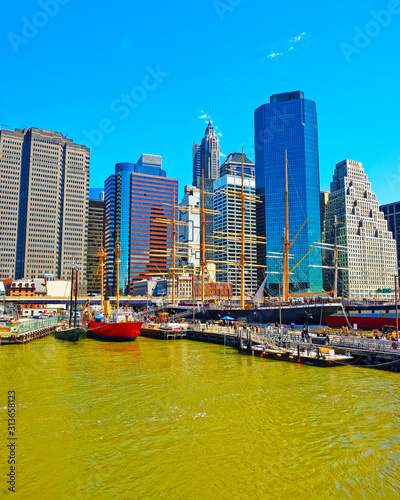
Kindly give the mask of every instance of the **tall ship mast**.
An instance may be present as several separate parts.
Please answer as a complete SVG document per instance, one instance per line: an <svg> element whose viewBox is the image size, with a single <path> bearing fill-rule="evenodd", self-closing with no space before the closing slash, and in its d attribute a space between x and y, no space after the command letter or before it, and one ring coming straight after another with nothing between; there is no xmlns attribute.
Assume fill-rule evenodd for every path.
<svg viewBox="0 0 400 500"><path fill-rule="evenodd" d="M240 307L236 309L214 309L210 307L202 316L217 320L222 317L228 315L236 319L244 319L249 322L277 322L301 324L307 322L311 325L317 325L324 324L325 318L342 308L341 303L322 302L315 303L289 304L289 297L294 296L319 295L316 292L312 293L290 294L290 276L299 265L320 242L315 243L307 253L290 269L289 253L292 246L308 221L308 216L291 242L289 238L289 200L288 177L288 159L287 150L285 150L285 223L283 248L282 295L284 303L261 306L254 309L244 309L244 275L245 263L244 244L246 240L244 220L245 211L243 182L244 170L242 161L242 188L240 194L236 195L242 199L242 212L241 253L240 263L241 269L241 286ZM235 240L233 233L225 233L226 240ZM263 296L263 291L259 290L256 295ZM266 278L262 285L264 289Z"/></svg>

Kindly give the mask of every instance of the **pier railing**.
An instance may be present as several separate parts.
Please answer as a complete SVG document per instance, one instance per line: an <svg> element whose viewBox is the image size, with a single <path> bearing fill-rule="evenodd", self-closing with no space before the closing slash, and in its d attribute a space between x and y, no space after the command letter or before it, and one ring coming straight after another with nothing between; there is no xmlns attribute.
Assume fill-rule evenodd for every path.
<svg viewBox="0 0 400 500"><path fill-rule="evenodd" d="M28 332L47 327L54 326L60 323L62 319L61 316L53 316L46 318L39 318L21 322L17 333L19 334Z"/></svg>
<svg viewBox="0 0 400 500"><path fill-rule="evenodd" d="M364 351L394 353L398 352L400 355L400 342L396 341L376 339L369 339L357 337L338 336L334 336L330 338L330 345L334 347L339 347L343 348L356 349Z"/></svg>

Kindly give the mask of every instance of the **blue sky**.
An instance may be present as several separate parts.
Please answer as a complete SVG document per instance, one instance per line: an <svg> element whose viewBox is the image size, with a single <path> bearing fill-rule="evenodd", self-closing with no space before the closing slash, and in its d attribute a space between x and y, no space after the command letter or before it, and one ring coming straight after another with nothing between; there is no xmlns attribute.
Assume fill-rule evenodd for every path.
<svg viewBox="0 0 400 500"><path fill-rule="evenodd" d="M400 200L399 96L400 66L399 62L400 2L395 0L353 1L349 7L348 2L292 1L275 3L252 0L229 0L124 2L115 0L111 3L71 0L22 1L14 3L8 2L2 6L0 55L2 63L0 102L0 123L17 128L33 126L61 132L77 142L91 146L91 187L101 186L118 161L136 161L142 153L160 154L168 176L179 178L180 188L191 182L191 144L201 140L206 126L204 117L210 102L212 118L219 132L221 152L227 155L244 147L247 155L253 160L253 120L255 108L268 101L271 94L302 89L306 97L318 103L321 189L328 189L336 163L346 158L362 161L380 203ZM123 102L130 93L134 96L127 105Z"/></svg>

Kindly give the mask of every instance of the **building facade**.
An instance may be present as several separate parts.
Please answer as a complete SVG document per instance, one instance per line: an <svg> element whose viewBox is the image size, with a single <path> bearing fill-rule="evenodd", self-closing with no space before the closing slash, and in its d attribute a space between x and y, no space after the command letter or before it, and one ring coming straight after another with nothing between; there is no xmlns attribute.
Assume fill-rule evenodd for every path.
<svg viewBox="0 0 400 500"><path fill-rule="evenodd" d="M184 196L180 204L179 220L184 224L179 226L179 240L180 246L179 251L181 265L193 268L198 268L200 265L200 206L201 200L200 191L192 186L185 186Z"/></svg>
<svg viewBox="0 0 400 500"><path fill-rule="evenodd" d="M305 99L303 92L297 91L270 96L270 103L261 106L255 110L255 146L256 192L263 203L258 210L257 235L266 238L267 248L259 252L259 265L267 265L268 280L267 285L270 294L277 296L279 292L279 284L282 280L282 267L283 239L285 224L285 150L287 150L288 165L289 215L289 240L293 240L303 224L305 225L290 250L289 265L291 269L303 258L314 244L321 241L321 230L320 223L318 130L316 106L315 102ZM313 292L317 293L323 291L320 250L314 249L296 268L290 275L290 283L289 288L291 293Z"/></svg>
<svg viewBox="0 0 400 500"><path fill-rule="evenodd" d="M133 293L133 282L149 278L154 274L166 274L172 262L172 222L173 204L177 206L178 180L166 178L166 173L162 168L162 160L160 156L152 155L142 155L136 164L130 163L118 163L115 168L115 174L110 176L105 183L105 218L106 288L108 294L115 295L117 286L116 281L115 248L118 241L120 245L119 288L122 294Z"/></svg>
<svg viewBox="0 0 400 500"><path fill-rule="evenodd" d="M197 178L196 188L200 191L200 207L204 207L205 212L204 217L205 222L204 227L205 261L214 260L214 253L213 248L215 244L214 238L213 219L213 209L214 197L213 192L214 188L213 186L214 181L211 179L205 179ZM200 224L201 228L200 233L200 244L203 245L203 225L200 218Z"/></svg>
<svg viewBox="0 0 400 500"><path fill-rule="evenodd" d="M46 274L53 275L58 279L69 279L73 262L79 264L79 288L82 292L86 291L86 271L88 212L89 166L90 151L84 146L79 145L59 133L35 128L27 128L23 130L0 130L0 278L41 278Z"/></svg>
<svg viewBox="0 0 400 500"><path fill-rule="evenodd" d="M201 150L202 152L201 145L199 144L193 143L192 150L192 157L193 183L195 184L197 178L201 178L202 167Z"/></svg>
<svg viewBox="0 0 400 500"><path fill-rule="evenodd" d="M380 207L381 212L382 211L387 222L389 231L391 231L396 242L397 258L398 268L400 263L400 202L394 202L396 203L387 204Z"/></svg>
<svg viewBox="0 0 400 500"><path fill-rule="evenodd" d="M242 201L241 197L242 187L241 171L242 167L242 155L238 153L229 155L221 168L221 177L214 182L214 243L216 247L214 252L216 264L218 282L232 283L234 297L240 297L241 291L241 266L240 266L242 250ZM245 275L244 280L245 296L252 299L257 289L257 281L256 226L256 213L254 165L248 158L244 156L244 169L245 175L243 181L245 200Z"/></svg>
<svg viewBox="0 0 400 500"><path fill-rule="evenodd" d="M323 238L323 234L324 230L327 207L329 199L329 191L321 190L320 193L320 212L321 230L322 240Z"/></svg>
<svg viewBox="0 0 400 500"><path fill-rule="evenodd" d="M129 273L130 283L155 275L163 275L167 274L172 264L172 249L173 237L172 230L173 206L176 206L174 218L178 220L177 210L178 204L178 180L162 176L134 173L131 179L131 219L130 242L130 266Z"/></svg>
<svg viewBox="0 0 400 500"><path fill-rule="evenodd" d="M101 274L99 264L98 252L103 245L104 231L104 200L97 200L89 199L88 235L87 275L87 293L100 293L101 289Z"/></svg>
<svg viewBox="0 0 400 500"><path fill-rule="evenodd" d="M198 179L202 177L203 173L205 179L210 179L214 180L219 178L219 165L220 157L218 137L212 124L211 120L210 118L205 133L205 134L200 144L193 144L192 154L193 170L193 185L197 185Z"/></svg>
<svg viewBox="0 0 400 500"><path fill-rule="evenodd" d="M385 220L384 213L379 210L379 204L364 171L362 163L351 160L344 160L336 165L330 188L330 192L325 223L325 242L335 244L335 224L337 220L336 233L336 244L347 248L346 252L341 251L338 255L339 266L338 277L338 295L355 299L385 299L393 297L394 277L397 273L397 261L396 244Z"/></svg>

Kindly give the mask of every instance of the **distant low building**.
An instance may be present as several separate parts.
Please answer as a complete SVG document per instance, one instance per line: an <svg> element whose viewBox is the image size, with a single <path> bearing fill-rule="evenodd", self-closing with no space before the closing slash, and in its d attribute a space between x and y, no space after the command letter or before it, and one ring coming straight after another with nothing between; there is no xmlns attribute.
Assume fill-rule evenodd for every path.
<svg viewBox="0 0 400 500"><path fill-rule="evenodd" d="M25 296L29 297L40 296L47 296L46 279L24 279L22 280L16 280L12 282L9 288L9 296Z"/></svg>
<svg viewBox="0 0 400 500"><path fill-rule="evenodd" d="M51 297L70 298L71 290L71 281L58 280L56 281L48 281L47 284L47 297Z"/></svg>
<svg viewBox="0 0 400 500"><path fill-rule="evenodd" d="M233 284L225 282L212 282L208 281L204 283L204 293L205 301L211 300L216 301L222 301L231 300L233 296ZM195 277L194 284L194 289L193 298L197 300L201 299L202 295L202 285L200 277Z"/></svg>

